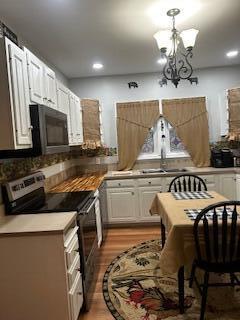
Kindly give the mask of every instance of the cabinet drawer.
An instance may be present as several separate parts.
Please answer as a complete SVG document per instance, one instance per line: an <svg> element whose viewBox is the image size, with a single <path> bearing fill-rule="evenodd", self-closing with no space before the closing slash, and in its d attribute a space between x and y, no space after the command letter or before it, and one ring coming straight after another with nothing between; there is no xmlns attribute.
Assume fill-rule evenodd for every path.
<svg viewBox="0 0 240 320"><path fill-rule="evenodd" d="M67 267L69 269L71 267L76 256L79 255L79 243L77 234L76 233L69 245L66 249L66 253Z"/></svg>
<svg viewBox="0 0 240 320"><path fill-rule="evenodd" d="M138 186L159 186L159 191L163 191L161 189L162 182L162 179L160 178L141 178L143 179L138 179L137 182L138 182Z"/></svg>
<svg viewBox="0 0 240 320"><path fill-rule="evenodd" d="M79 272L76 277L72 287L70 291L69 292L70 305L71 311L71 319L73 320L77 320L79 315L79 313L83 303L83 297L82 282L82 278L80 272Z"/></svg>
<svg viewBox="0 0 240 320"><path fill-rule="evenodd" d="M107 187L109 188L114 187L112 188L121 187L133 187L135 184L133 179L123 179L121 180L111 180L107 181Z"/></svg>
<svg viewBox="0 0 240 320"><path fill-rule="evenodd" d="M70 244L75 235L76 235L79 228L80 227L76 226L76 224L74 221L74 225L67 230L64 235L64 246L65 248L69 247Z"/></svg>
<svg viewBox="0 0 240 320"><path fill-rule="evenodd" d="M77 254L74 260L72 265L71 266L68 271L68 279L69 287L70 289L73 285L74 281L76 278L76 277L80 270L80 256L78 255Z"/></svg>

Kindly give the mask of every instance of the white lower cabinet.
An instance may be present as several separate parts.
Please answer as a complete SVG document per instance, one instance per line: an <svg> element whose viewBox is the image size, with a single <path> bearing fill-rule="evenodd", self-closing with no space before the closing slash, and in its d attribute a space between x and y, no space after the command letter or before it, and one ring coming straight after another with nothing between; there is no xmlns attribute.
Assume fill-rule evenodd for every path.
<svg viewBox="0 0 240 320"><path fill-rule="evenodd" d="M138 213L137 212L138 208L137 204L137 200L138 198L136 193L135 188L113 188L107 190L108 211L109 217L109 222L112 223L116 222L119 223L136 222Z"/></svg>
<svg viewBox="0 0 240 320"><path fill-rule="evenodd" d="M237 175L236 178L236 195L237 199L236 200L240 201L240 175Z"/></svg>
<svg viewBox="0 0 240 320"><path fill-rule="evenodd" d="M151 216L149 212L149 210L153 201L154 198L159 191L160 193L160 188L154 187L139 187L138 190L139 213L138 218L139 216L139 221L145 222L156 221L160 221L160 217L158 216Z"/></svg>
<svg viewBox="0 0 240 320"><path fill-rule="evenodd" d="M76 276L75 280L71 289L69 293L70 298L71 316L71 320L77 320L79 315L79 313L83 303L83 297L82 282L82 278L80 272L78 272Z"/></svg>
<svg viewBox="0 0 240 320"><path fill-rule="evenodd" d="M224 175L219 175L219 193L220 193L224 196L230 200L236 200L237 198L237 190L236 175L234 174L222 174Z"/></svg>

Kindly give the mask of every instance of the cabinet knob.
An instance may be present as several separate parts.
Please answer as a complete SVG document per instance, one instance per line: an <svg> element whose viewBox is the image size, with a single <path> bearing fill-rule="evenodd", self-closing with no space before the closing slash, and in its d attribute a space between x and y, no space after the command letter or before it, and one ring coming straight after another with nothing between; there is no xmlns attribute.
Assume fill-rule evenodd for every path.
<svg viewBox="0 0 240 320"><path fill-rule="evenodd" d="M121 186L121 183L118 183L119 186Z"/></svg>
<svg viewBox="0 0 240 320"><path fill-rule="evenodd" d="M147 183L151 185L151 181L150 181Z"/></svg>
<svg viewBox="0 0 240 320"><path fill-rule="evenodd" d="M80 292L77 292L78 295L82 295L82 292L78 291Z"/></svg>
<svg viewBox="0 0 240 320"><path fill-rule="evenodd" d="M33 126L31 126L33 125L29 126L29 130L33 130Z"/></svg>
<svg viewBox="0 0 240 320"><path fill-rule="evenodd" d="M134 195L134 192L132 192L132 195Z"/></svg>

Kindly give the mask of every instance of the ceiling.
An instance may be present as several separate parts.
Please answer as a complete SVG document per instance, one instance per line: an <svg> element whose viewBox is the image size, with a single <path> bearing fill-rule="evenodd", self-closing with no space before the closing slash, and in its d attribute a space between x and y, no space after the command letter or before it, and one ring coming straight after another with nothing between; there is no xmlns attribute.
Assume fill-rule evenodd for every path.
<svg viewBox="0 0 240 320"><path fill-rule="evenodd" d="M194 50L193 64L195 68L200 68L233 64L240 64L240 56L228 60L225 55L227 51L240 48L240 21L239 17L240 7L240 0L121 0L0 0L0 19L9 26L28 43L35 48L49 61L53 64L68 78L92 76L150 72L159 71L160 67L156 62L160 56L153 35L159 29L171 28L171 20L166 18L166 10L177 6L182 10L182 14L177 17L176 23L179 30L193 27L200 30ZM100 70L93 70L91 65L95 62L102 62L105 67Z"/></svg>

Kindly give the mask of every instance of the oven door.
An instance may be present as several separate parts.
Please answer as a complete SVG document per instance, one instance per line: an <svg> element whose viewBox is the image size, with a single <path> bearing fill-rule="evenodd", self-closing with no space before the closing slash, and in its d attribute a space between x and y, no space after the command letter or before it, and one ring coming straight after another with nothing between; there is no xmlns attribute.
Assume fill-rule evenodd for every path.
<svg viewBox="0 0 240 320"><path fill-rule="evenodd" d="M94 290L94 287L96 283L96 279L98 272L97 260L98 258L97 233L95 205L97 198L93 197L95 198L90 198L84 208L84 213L82 210L78 217L79 235L80 253L81 265L81 269L83 280L83 288L84 300L83 309L87 311L90 307Z"/></svg>

